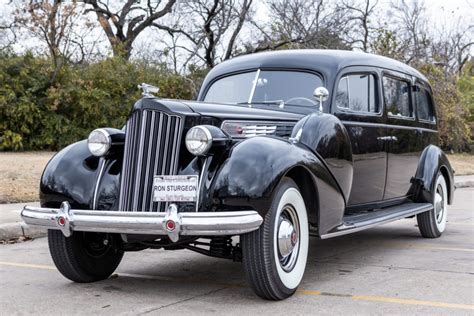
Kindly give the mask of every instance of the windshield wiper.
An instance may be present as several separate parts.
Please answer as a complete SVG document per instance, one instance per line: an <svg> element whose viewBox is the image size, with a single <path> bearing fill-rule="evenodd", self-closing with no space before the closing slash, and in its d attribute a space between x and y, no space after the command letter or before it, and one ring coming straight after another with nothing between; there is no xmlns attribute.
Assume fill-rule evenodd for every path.
<svg viewBox="0 0 474 316"><path fill-rule="evenodd" d="M253 105L251 104L256 104L273 105L277 105L281 108L282 108L286 105L285 104L284 100L272 100L268 101L260 101L244 102L236 103L239 104L245 104L249 106L250 107Z"/></svg>

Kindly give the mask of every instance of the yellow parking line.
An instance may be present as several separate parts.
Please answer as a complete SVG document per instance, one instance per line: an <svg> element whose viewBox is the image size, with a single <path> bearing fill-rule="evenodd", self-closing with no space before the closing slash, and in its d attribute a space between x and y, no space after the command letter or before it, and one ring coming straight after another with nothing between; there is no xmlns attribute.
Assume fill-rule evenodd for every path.
<svg viewBox="0 0 474 316"><path fill-rule="evenodd" d="M438 250L455 251L470 252L474 252L474 248L466 248L450 247L446 247L442 245L438 246L437 245L421 244L414 244L392 243L387 243L385 247L385 248L398 249L412 249L433 250Z"/></svg>
<svg viewBox="0 0 474 316"><path fill-rule="evenodd" d="M433 301L415 300L381 296L357 295L334 293L325 292L314 290L299 289L296 294L311 296L326 296L346 298L356 301L364 301L375 302L392 303L406 305L413 305L445 308L469 310L474 310L474 305L449 303ZM179 278L158 276L137 274L118 273L119 276L160 280L165 281L177 281L182 282L183 280L200 282L209 280L186 278ZM56 270L56 267L45 265L29 264L10 262L6 262L0 261L0 265L16 267L49 270ZM220 285L225 285L231 287L242 287L238 284L225 284L215 283L211 281L207 284Z"/></svg>
<svg viewBox="0 0 474 316"><path fill-rule="evenodd" d="M427 301L407 299L403 299L390 297L376 296L368 296L362 295L360 296L356 295L351 297L352 300L361 301L372 301L379 302L394 303L406 305L413 305L448 308L459 309L474 310L474 305L448 303L432 301Z"/></svg>
<svg viewBox="0 0 474 316"><path fill-rule="evenodd" d="M413 246L415 247L410 247L413 248L418 249L437 250L457 251L470 252L474 252L474 249L466 248L445 247L441 247L423 246Z"/></svg>
<svg viewBox="0 0 474 316"><path fill-rule="evenodd" d="M28 268L38 269L51 270L57 270L55 267L51 266L44 265L30 264L18 263L10 262L6 262L0 261L0 265L17 267Z"/></svg>

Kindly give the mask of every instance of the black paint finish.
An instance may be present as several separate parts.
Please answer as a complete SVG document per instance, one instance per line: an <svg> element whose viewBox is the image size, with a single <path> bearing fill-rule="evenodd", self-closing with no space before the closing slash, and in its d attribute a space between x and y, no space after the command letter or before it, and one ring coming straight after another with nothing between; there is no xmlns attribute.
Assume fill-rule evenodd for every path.
<svg viewBox="0 0 474 316"><path fill-rule="evenodd" d="M452 205L454 193L454 173L447 157L439 147L432 145L426 147L421 155L416 172L416 176L413 178L411 191L416 194L416 201L421 202L433 202L435 191L436 193L435 182L438 171L443 173L447 182L448 190L448 203Z"/></svg>
<svg viewBox="0 0 474 316"><path fill-rule="evenodd" d="M297 170L295 174L299 172L307 174L312 183L299 183L300 186L310 185L313 193L309 199L305 201L307 205L310 219L315 225L319 215L319 231L323 233L340 224L345 205L343 196L337 183L322 161L302 144L294 144L286 140L269 137L255 137L237 144L231 150L228 157L218 172L211 188L214 197L220 204L219 208L223 210L230 206L243 209L249 206L264 216L269 208L272 201L274 189L285 175L292 174L293 169ZM318 209L324 209L324 212L317 212ZM317 206L313 210L310 205Z"/></svg>
<svg viewBox="0 0 474 316"><path fill-rule="evenodd" d="M351 190L353 175L352 152L351 143L346 129L340 120L332 114L316 113L308 116L303 124L300 142L305 145L315 154L319 156L321 160L329 170L334 177L339 186L345 201L347 201ZM294 129L293 136L294 138L299 131Z"/></svg>
<svg viewBox="0 0 474 316"><path fill-rule="evenodd" d="M365 210L401 202L400 198L421 202L432 202L434 179L440 170L448 180L450 203L453 197L453 171L446 157L437 146L436 125L430 123L388 117L382 102L382 87L378 79L380 113L364 115L340 112L332 107L332 98L323 103L324 113L318 113L317 108L307 107L303 109L237 105L219 104L190 101L143 98L134 105L132 111L150 109L180 116L185 120L177 173L201 175L200 211L228 211L253 208L264 216L269 208L275 188L284 176L292 177L300 188L308 210L311 224L317 227L319 236L325 234L341 224L345 212ZM41 180L40 193L41 205L48 207L58 207L63 200L69 201L73 208L117 210L123 154L119 148L106 158L93 157L88 151L86 140L67 147L54 156L46 167ZM214 68L205 79L198 100L203 100L208 87L214 80L229 74L254 69L292 69L318 72L332 96L339 77L352 66L375 73L379 79L383 71L389 69L428 84L425 78L415 70L401 63L383 57L351 52L306 50L258 54L236 58ZM218 127L227 119L241 120L284 121L296 123L292 136L295 140L261 136L239 141L225 141L221 147L214 149L209 157L194 157L184 147L184 136L191 127L197 125L212 125ZM183 204L179 210L194 211L195 205Z"/></svg>
<svg viewBox="0 0 474 316"><path fill-rule="evenodd" d="M86 141L81 141L68 146L58 153L50 160L43 173L40 185L40 202L43 207L59 207L62 201L68 201L72 207L80 209L87 209L92 208L95 187L99 172L101 159L92 155L88 149Z"/></svg>

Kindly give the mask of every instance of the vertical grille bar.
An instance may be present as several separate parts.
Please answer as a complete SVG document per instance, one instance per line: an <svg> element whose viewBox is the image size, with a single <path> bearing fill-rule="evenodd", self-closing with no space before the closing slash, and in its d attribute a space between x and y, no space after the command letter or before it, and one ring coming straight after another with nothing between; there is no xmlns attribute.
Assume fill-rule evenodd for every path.
<svg viewBox="0 0 474 316"><path fill-rule="evenodd" d="M143 110L134 112L128 121L126 127L126 135L121 180L119 211L143 211L141 212L164 211L166 204L162 203L153 202L152 193L153 179L155 175L173 175L177 173L180 145L182 136L183 124L181 117L157 111L147 110Z"/></svg>

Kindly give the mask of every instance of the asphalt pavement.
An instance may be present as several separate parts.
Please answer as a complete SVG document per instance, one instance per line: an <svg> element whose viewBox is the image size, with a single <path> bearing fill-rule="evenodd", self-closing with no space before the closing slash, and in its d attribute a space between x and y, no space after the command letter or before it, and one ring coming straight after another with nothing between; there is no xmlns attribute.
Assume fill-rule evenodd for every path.
<svg viewBox="0 0 474 316"><path fill-rule="evenodd" d="M405 315L409 314L434 315L474 315L474 187L456 190L454 204L449 209L447 229L440 239L425 239L420 236L415 219L406 219L354 234L327 240L311 239L307 269L300 290L293 297L281 302L264 301L255 296L245 281L241 263L208 257L185 250L174 251L154 250L127 253L114 276L105 281L89 284L72 283L61 276L52 263L45 238L0 246L0 314L9 315L34 313L43 315L96 314L143 314L160 315L167 314L286 315L303 314L340 315Z"/></svg>

